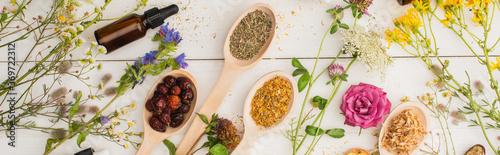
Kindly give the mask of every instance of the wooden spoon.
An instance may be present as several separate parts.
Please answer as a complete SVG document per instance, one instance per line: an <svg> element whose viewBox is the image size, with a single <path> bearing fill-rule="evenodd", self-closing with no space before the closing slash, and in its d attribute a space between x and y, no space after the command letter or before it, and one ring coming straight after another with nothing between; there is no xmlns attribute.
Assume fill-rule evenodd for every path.
<svg viewBox="0 0 500 155"><path fill-rule="evenodd" d="M397 153L395 152L390 152L385 148L381 147L383 146L382 139L386 132L387 132L387 128L391 126L393 121L393 118L397 117L401 112L407 109L412 109L415 114L416 114L423 125L424 131L424 132L428 133L430 128L430 123L428 109L426 106L421 103L411 101L407 102L404 102L399 105L394 109L392 111L386 119L379 134L379 138L378 143L380 154L385 155L397 155ZM417 147L414 148L412 153L409 154L415 154L415 152L417 152L424 142L423 142L427 134L418 139L419 143L418 143Z"/></svg>
<svg viewBox="0 0 500 155"><path fill-rule="evenodd" d="M232 153L234 155L240 155L240 154L244 155L249 154L255 141L261 137L280 130L280 129L291 116L290 114L292 110L294 105L294 101L298 98L298 91L297 84L294 80L292 76L282 71L274 71L267 74L260 78L253 86L250 90L244 104L244 109L243 116L245 131L243 138L239 145L235 149ZM264 83L277 76L279 76L289 81L291 85L292 93L286 114L284 116L279 122L277 122L272 126L266 128L262 126L257 126L250 114L252 108L251 104L254 96L258 89L262 87Z"/></svg>
<svg viewBox="0 0 500 155"><path fill-rule="evenodd" d="M225 61L221 74L215 86L201 108L199 113L209 117L213 114L216 113L226 94L240 73L252 68L257 65L267 51L269 46L273 39L276 25L275 14L271 7L266 4L261 3L257 3L242 13L230 29L226 38L223 50ZM272 21L272 28L269 37L259 51L259 53L251 59L247 60L241 60L234 58L230 52L230 37L233 33L234 29L247 14L258 9L268 14ZM196 117L187 132L187 133L181 142L177 150L176 154L181 155L192 154L192 153L205 130L206 124L198 117Z"/></svg>
<svg viewBox="0 0 500 155"><path fill-rule="evenodd" d="M152 97L156 89L158 84L162 83L163 78L169 75L176 77L185 77L189 79L192 84L191 88L193 91L193 99L191 102L191 107L189 111L183 115L184 119L181 125L175 128L171 127L167 127L165 132L159 132L151 128L149 124L149 120L152 116L152 112L149 112L144 106L143 111L144 137L139 149L136 155L147 155L151 154L152 150L157 146L157 144L180 131L185 126L192 116L194 112L194 107L196 106L197 96L197 89L198 91L197 85L195 79L192 75L185 71L179 70L173 70L162 76L154 85L153 85L146 98L145 103Z"/></svg>

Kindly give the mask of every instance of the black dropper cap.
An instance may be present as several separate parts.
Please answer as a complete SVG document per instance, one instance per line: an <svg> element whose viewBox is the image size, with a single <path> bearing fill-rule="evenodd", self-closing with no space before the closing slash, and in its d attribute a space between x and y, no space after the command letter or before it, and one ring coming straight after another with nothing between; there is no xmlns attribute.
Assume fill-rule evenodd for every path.
<svg viewBox="0 0 500 155"><path fill-rule="evenodd" d="M147 24L150 28L155 28L162 25L163 24L165 19L177 13L179 10L178 6L174 4L173 4L169 6L161 9L159 9L156 7L146 11L145 12L144 14L146 18Z"/></svg>

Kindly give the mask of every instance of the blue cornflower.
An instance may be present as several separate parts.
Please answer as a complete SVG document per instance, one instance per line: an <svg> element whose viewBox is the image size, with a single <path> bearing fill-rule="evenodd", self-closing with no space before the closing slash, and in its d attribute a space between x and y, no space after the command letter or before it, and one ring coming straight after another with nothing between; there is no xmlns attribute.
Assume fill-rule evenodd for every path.
<svg viewBox="0 0 500 155"><path fill-rule="evenodd" d="M179 65L181 68L186 69L184 68L188 67L188 63L185 62L185 57L186 57L185 53L182 53L182 54L178 56L175 60Z"/></svg>
<svg viewBox="0 0 500 155"><path fill-rule="evenodd" d="M105 124L109 122L110 120L111 119L107 116L101 116L100 118L100 122L101 124Z"/></svg>
<svg viewBox="0 0 500 155"><path fill-rule="evenodd" d="M161 28L159 32L160 36L163 37L163 42L166 43L174 42L175 45L179 44L182 40L182 37L180 37L179 32L174 29L175 28L169 29L168 27L169 23L168 23L165 25L161 26Z"/></svg>

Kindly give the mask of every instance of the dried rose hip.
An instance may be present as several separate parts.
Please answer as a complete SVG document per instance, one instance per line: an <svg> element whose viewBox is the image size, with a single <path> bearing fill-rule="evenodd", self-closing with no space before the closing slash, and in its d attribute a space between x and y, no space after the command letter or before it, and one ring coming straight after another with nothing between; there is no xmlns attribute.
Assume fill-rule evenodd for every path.
<svg viewBox="0 0 500 155"><path fill-rule="evenodd" d="M170 114L165 113L161 113L159 116L159 120L168 126L169 124L170 126L171 121Z"/></svg>
<svg viewBox="0 0 500 155"><path fill-rule="evenodd" d="M162 83L161 83L157 85L157 91L161 94L167 94L168 92L168 88Z"/></svg>
<svg viewBox="0 0 500 155"><path fill-rule="evenodd" d="M180 98L178 96L174 95L168 95L167 97L166 104L170 109L174 110L178 109L181 105Z"/></svg>
<svg viewBox="0 0 500 155"><path fill-rule="evenodd" d="M182 99L180 100L186 100L191 101L193 98L193 90L191 89L187 89L183 91L182 91L180 95L179 93L179 97Z"/></svg>
<svg viewBox="0 0 500 155"><path fill-rule="evenodd" d="M183 105L179 108L181 113L185 113L189 112L190 108L190 105L186 104L181 104Z"/></svg>
<svg viewBox="0 0 500 155"><path fill-rule="evenodd" d="M171 117L171 122L170 126L175 128L176 127L180 126L181 125L183 121L183 117L182 114L172 114Z"/></svg>
<svg viewBox="0 0 500 155"><path fill-rule="evenodd" d="M152 100L153 98L157 98L161 95L160 94L156 89L153 95Z"/></svg>
<svg viewBox="0 0 500 155"><path fill-rule="evenodd" d="M162 111L167 105L167 98L163 97L160 97L154 104L156 108L155 110L157 110Z"/></svg>
<svg viewBox="0 0 500 155"><path fill-rule="evenodd" d="M154 110L152 113L154 117L158 117L162 112L158 110Z"/></svg>
<svg viewBox="0 0 500 155"><path fill-rule="evenodd" d="M163 81L165 84L165 86L169 88L175 85L176 85L176 81L175 77L168 75L170 76L165 77L163 80Z"/></svg>
<svg viewBox="0 0 500 155"><path fill-rule="evenodd" d="M162 113L164 113L171 114L172 112L172 111L168 106L164 109L163 109Z"/></svg>
<svg viewBox="0 0 500 155"><path fill-rule="evenodd" d="M171 86L170 93L170 94L175 95L179 95L181 92L181 88L180 90L179 86L173 86L172 88Z"/></svg>
<svg viewBox="0 0 500 155"><path fill-rule="evenodd" d="M157 117L152 117L149 119L149 123L151 127L152 128L157 131L161 132L165 132L166 130L166 125L161 122Z"/></svg>
<svg viewBox="0 0 500 155"><path fill-rule="evenodd" d="M145 105L147 110L151 112L151 111L155 110L153 108L152 102L151 104L151 100L148 100Z"/></svg>
<svg viewBox="0 0 500 155"><path fill-rule="evenodd" d="M178 77L176 83L177 81L177 86L178 86L183 90L191 88L191 83L189 79L185 77Z"/></svg>

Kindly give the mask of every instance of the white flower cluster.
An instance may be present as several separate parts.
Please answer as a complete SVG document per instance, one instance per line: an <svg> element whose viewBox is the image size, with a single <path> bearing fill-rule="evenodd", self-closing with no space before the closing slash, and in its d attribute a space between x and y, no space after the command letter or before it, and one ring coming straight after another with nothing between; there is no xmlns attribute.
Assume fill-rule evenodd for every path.
<svg viewBox="0 0 500 155"><path fill-rule="evenodd" d="M345 36L341 39L345 42L342 50L348 53L353 55L357 55L359 60L366 66L369 72L377 71L384 75L387 67L392 64L392 58L388 55L386 51L386 47L382 43L382 39L381 35L377 33L370 30L366 30L361 26L358 25L353 28L348 29L344 29L340 32Z"/></svg>

